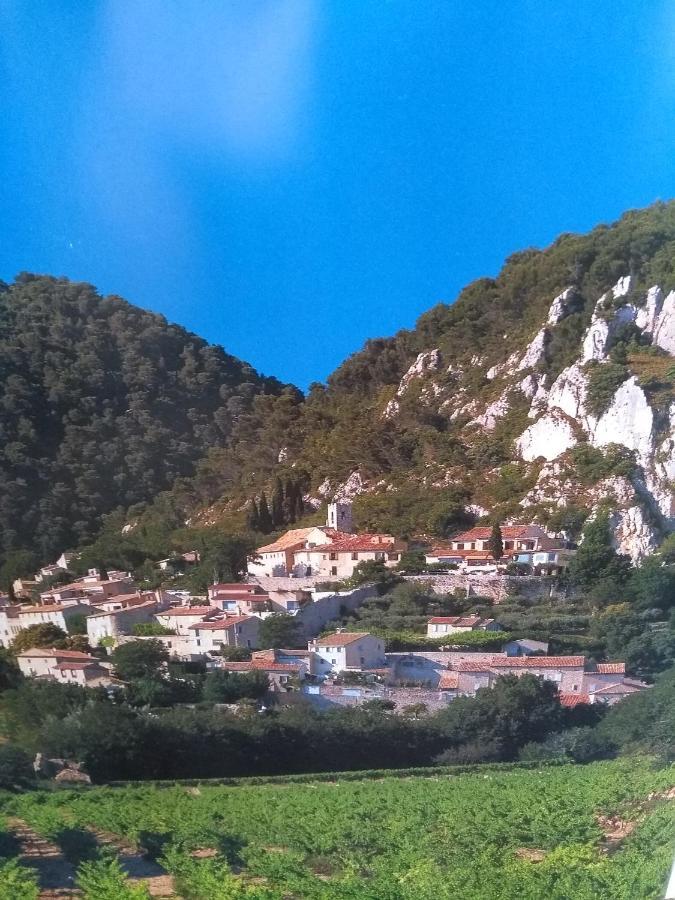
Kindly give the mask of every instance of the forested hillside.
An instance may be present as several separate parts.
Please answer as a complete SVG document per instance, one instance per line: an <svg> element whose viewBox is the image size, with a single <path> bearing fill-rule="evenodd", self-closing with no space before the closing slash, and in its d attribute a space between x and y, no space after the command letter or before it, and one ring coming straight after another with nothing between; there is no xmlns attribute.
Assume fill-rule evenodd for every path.
<svg viewBox="0 0 675 900"><path fill-rule="evenodd" d="M256 395L279 393L283 386L275 380L263 378L248 365L161 317L133 306L118 297L100 297L91 285L43 276L20 275L12 285L3 285L0 296L0 557L23 547L44 560L68 547L90 540L100 526L101 514L152 498L157 492L172 485L177 476L190 474L207 449L225 445L238 418L249 410Z"/></svg>
<svg viewBox="0 0 675 900"><path fill-rule="evenodd" d="M564 234L545 250L529 249L509 257L497 278L481 278L464 289L453 304L440 304L421 317L414 329L370 341L304 398L297 389L259 378L252 369L192 335L116 298L99 298L90 286L25 275L0 296L0 369L3 379L0 456L1 548L29 546L42 557L92 538L104 512L120 510L107 524L107 546L127 522L140 524L130 538L140 559L190 547L191 537L174 533L185 526L239 532L246 529L246 506L264 493L269 502L281 482L305 493L305 513L336 492L353 497L356 525L400 534L446 535L476 516L512 520L531 519L578 534L588 512L606 504L620 549L635 560L652 551L675 521L672 486L675 474L675 201L632 212L585 235Z"/></svg>
<svg viewBox="0 0 675 900"><path fill-rule="evenodd" d="M440 304L421 317L414 329L371 341L336 370L325 385L314 384L303 404L296 397L260 398L238 423L231 447L211 452L194 478L161 502L162 519L168 506L202 524L228 523L249 497L273 491L276 478L303 478L308 494L318 500L338 490L355 497L355 518L361 528L391 530L399 534L446 534L467 522L467 512L506 520L526 517L578 532L586 514L603 499L624 517L615 521L622 549L635 557L649 551L669 527L671 483L675 475L672 412L675 396L675 246L675 202L627 213L612 226L600 225L587 235L564 234L545 250L528 249L510 257L497 277L480 279L468 286L452 304ZM584 343L606 329L601 352L586 354ZM556 448L555 463L547 448L547 434ZM534 441L527 432L532 423L539 429Z"/></svg>

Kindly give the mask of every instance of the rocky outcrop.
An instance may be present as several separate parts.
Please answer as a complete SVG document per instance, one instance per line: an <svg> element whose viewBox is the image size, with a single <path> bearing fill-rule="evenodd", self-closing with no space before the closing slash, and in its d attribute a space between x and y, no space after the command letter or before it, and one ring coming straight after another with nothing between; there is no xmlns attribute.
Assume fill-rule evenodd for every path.
<svg viewBox="0 0 675 900"><path fill-rule="evenodd" d="M552 326L558 324L562 319L566 317L569 311L569 307L570 303L574 297L574 289L569 287L554 299L549 310L547 320L547 324Z"/></svg>
<svg viewBox="0 0 675 900"><path fill-rule="evenodd" d="M523 434L516 440L516 449L524 461L533 461L540 458L551 461L578 443L574 428L569 419L557 410L551 410L527 428Z"/></svg>
<svg viewBox="0 0 675 900"><path fill-rule="evenodd" d="M617 391L608 410L604 413L591 430L590 441L593 446L602 447L611 444L618 444L636 452L638 459L643 466L648 466L653 454L653 412L642 389L638 384L637 378L633 376L623 383Z"/></svg>
<svg viewBox="0 0 675 900"><path fill-rule="evenodd" d="M675 356L675 291L671 291L664 301L653 328L653 343L670 354Z"/></svg>
<svg viewBox="0 0 675 900"><path fill-rule="evenodd" d="M507 390L495 401L489 405L482 414L471 420L468 424L481 427L485 430L490 431L494 430L499 420L505 416L511 408L509 400L509 395L510 391Z"/></svg>
<svg viewBox="0 0 675 900"><path fill-rule="evenodd" d="M547 345L550 339L549 331L543 327L535 336L527 348L518 365L518 371L522 371L527 369L536 367L545 356Z"/></svg>
<svg viewBox="0 0 675 900"><path fill-rule="evenodd" d="M662 308L663 300L663 294L660 287L657 285L649 289L643 305L638 308L635 319L635 323L638 328L646 334L653 335L658 318Z"/></svg>
<svg viewBox="0 0 675 900"><path fill-rule="evenodd" d="M390 418L396 415L400 409L400 400L414 381L422 378L432 372L437 372L441 365L441 355L438 349L421 352L402 378L395 395L388 403L383 414L384 418Z"/></svg>

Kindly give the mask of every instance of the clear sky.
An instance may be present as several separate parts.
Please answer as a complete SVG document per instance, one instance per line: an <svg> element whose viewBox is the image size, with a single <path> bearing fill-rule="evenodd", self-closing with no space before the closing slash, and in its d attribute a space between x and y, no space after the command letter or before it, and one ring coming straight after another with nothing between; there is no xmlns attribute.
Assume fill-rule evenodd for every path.
<svg viewBox="0 0 675 900"><path fill-rule="evenodd" d="M675 9L670 2L623 0L511 2L507 0L115 0L0 0L0 277L10 280L20 269L69 276L162 313L269 373L303 386L323 378L367 338L393 333L440 300L451 301L467 281L497 272L505 255L528 246L544 246L562 231L585 230L630 208L675 196Z"/></svg>

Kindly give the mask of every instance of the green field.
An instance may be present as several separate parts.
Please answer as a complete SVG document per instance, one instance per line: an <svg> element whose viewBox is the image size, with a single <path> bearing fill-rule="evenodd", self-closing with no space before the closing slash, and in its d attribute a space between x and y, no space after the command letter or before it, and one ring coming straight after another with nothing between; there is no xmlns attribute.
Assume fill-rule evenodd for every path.
<svg viewBox="0 0 675 900"><path fill-rule="evenodd" d="M20 818L39 833L66 847L72 859L78 856L78 835L82 840L81 859L91 852L86 827L116 834L155 854L175 878L178 896L191 900L290 900L294 898L317 900L537 900L645 900L662 897L675 848L675 801L664 796L675 784L675 766L657 767L647 760L624 759L581 766L561 766L505 771L492 767L466 774L401 777L268 784L112 787L6 795L1 805L5 815ZM207 858L195 858L194 850L211 851Z"/></svg>

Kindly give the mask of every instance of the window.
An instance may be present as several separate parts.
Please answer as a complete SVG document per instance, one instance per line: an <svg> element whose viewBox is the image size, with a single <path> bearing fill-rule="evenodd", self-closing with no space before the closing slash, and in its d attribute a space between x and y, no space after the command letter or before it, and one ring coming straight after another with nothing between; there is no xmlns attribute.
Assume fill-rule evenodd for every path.
<svg viewBox="0 0 675 900"><path fill-rule="evenodd" d="M331 552L329 555L329 559L332 561L337 560L337 553L335 552Z"/></svg>
<svg viewBox="0 0 675 900"><path fill-rule="evenodd" d="M352 560L357 560L358 558L358 553L356 552L352 552L351 557Z"/></svg>
<svg viewBox="0 0 675 900"><path fill-rule="evenodd" d="M331 663L332 665L336 665L336 659L332 658L334 659L331 659Z"/></svg>
<svg viewBox="0 0 675 900"><path fill-rule="evenodd" d="M388 560L393 561L397 561L399 558L399 554L397 553L388 553L387 558L388 556Z"/></svg>
<svg viewBox="0 0 675 900"><path fill-rule="evenodd" d="M336 576L337 576L338 572L337 573L337 568L336 566L332 566L331 569L331 575Z"/></svg>

